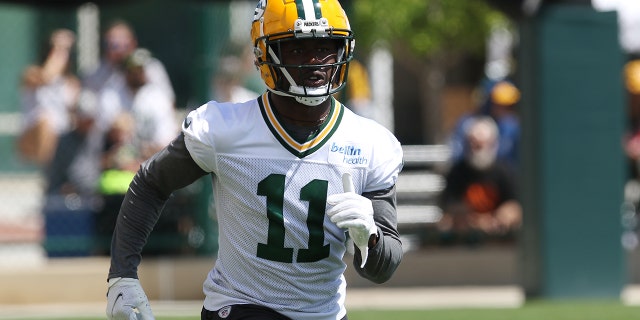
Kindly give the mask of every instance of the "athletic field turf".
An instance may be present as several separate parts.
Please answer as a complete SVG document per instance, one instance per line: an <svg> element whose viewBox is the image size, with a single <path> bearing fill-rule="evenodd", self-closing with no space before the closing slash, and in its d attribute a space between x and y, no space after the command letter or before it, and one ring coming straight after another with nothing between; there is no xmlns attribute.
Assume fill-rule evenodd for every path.
<svg viewBox="0 0 640 320"><path fill-rule="evenodd" d="M418 310L349 310L349 320L384 320L388 319L399 320L466 320L470 319L477 320L540 320L544 319L557 320L623 320L640 319L640 306L625 306L617 301L531 301L519 308L500 309L494 308L450 309ZM199 316L179 317L166 317L158 316L156 320L199 320ZM21 318L0 318L4 320L35 320L58 319L62 318ZM105 317L81 318L65 317L66 320L103 320Z"/></svg>

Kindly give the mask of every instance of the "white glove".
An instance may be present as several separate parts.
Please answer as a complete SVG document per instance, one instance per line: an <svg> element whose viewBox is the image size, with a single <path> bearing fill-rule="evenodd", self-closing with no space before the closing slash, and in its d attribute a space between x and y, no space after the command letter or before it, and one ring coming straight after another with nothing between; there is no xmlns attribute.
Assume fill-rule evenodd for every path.
<svg viewBox="0 0 640 320"><path fill-rule="evenodd" d="M354 193L353 183L350 174L346 173L343 176L343 183L344 193L330 195L327 199L328 207L327 214L332 222L341 228L347 228L352 239L360 251L362 256L362 262L360 267L363 268L368 258L368 244L370 236L377 233L377 229L373 217L373 208L370 200L358 194Z"/></svg>
<svg viewBox="0 0 640 320"><path fill-rule="evenodd" d="M108 304L106 310L108 320L155 320L151 310L148 299L138 279L128 278L113 278L108 281L109 288L107 295Z"/></svg>

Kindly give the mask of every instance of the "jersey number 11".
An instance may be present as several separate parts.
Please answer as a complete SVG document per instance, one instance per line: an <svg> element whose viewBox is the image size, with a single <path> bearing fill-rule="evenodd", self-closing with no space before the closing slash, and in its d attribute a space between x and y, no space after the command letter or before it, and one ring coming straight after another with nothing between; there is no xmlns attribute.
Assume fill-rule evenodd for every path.
<svg viewBox="0 0 640 320"><path fill-rule="evenodd" d="M285 230L283 214L285 175L279 174L271 174L258 184L258 195L266 197L267 218L269 222L267 244L259 243L257 249L257 256L264 259L287 263L293 263L293 248L284 247L285 235ZM298 249L297 262L314 262L329 257L330 249L329 244L324 245L324 232L323 227L326 204L328 181L315 179L306 184L300 191L300 200L309 202L306 224L309 232L308 248Z"/></svg>

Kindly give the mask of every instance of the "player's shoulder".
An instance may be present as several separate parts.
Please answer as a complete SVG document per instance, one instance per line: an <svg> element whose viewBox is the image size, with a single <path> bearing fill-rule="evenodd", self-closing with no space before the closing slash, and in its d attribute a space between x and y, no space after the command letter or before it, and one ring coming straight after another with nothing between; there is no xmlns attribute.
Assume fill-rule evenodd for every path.
<svg viewBox="0 0 640 320"><path fill-rule="evenodd" d="M256 117L255 113L258 108L256 100L247 101L242 103L218 102L212 100L202 105L189 113L183 121L182 130L185 134L190 135L202 140L205 140L218 134L223 134L227 136L231 136L235 133L241 135L243 130L247 130L252 127L252 124Z"/></svg>
<svg viewBox="0 0 640 320"><path fill-rule="evenodd" d="M214 100L209 101L204 105L209 109L218 110L224 113L234 113L243 112L248 109L253 109L257 101L255 99L242 102L222 102Z"/></svg>
<svg viewBox="0 0 640 320"><path fill-rule="evenodd" d="M240 103L226 102L220 102L213 100L211 100L190 113L194 120L206 121L212 123L220 122L225 123L239 121L243 120L247 116L252 113L257 109L256 100L252 100Z"/></svg>

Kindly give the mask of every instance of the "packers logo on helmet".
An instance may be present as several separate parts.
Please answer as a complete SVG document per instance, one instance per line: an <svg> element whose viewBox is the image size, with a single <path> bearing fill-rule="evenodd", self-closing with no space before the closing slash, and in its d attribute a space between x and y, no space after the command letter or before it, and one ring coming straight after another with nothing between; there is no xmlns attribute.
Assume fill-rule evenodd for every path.
<svg viewBox="0 0 640 320"><path fill-rule="evenodd" d="M280 95L295 97L299 102L310 106L319 104L344 87L347 76L349 62L352 60L355 41L346 15L338 0L260 0L255 11L251 31L256 65L265 84L270 91ZM322 65L303 65L289 66L282 63L279 47L283 41L292 41L309 38L316 39L328 39L340 41L336 62ZM332 67L332 74L329 83L320 87L306 87L296 84L285 67L305 68Z"/></svg>

